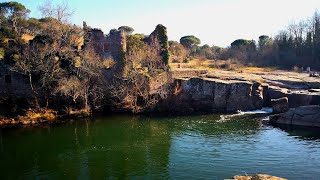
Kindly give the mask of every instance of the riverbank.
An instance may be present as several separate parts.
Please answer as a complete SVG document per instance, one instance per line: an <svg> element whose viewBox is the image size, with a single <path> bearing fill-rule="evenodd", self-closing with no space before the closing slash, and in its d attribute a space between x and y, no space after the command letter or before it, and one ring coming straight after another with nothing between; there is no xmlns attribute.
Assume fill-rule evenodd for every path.
<svg viewBox="0 0 320 180"><path fill-rule="evenodd" d="M153 113L168 114L168 113L181 115L186 114L191 114L230 113L236 113L240 111L256 110L261 108L274 106L271 101L281 98L287 98L287 102L288 109L304 106L320 104L320 79L315 77L310 77L305 73L300 73L281 71L250 71L248 72L244 70L240 72L236 71L214 70L197 70L185 68L173 68L171 74L173 91L167 98L161 101L151 109L149 109L144 113L155 114ZM84 117L90 114L81 110L72 110L64 115L60 115L55 111L51 109L45 109L37 112L30 110L27 111L24 116L15 116L14 118L6 119L4 118L0 119L0 126L17 125L28 125L46 123L50 123L55 121L59 121L67 116L73 118Z"/></svg>
<svg viewBox="0 0 320 180"><path fill-rule="evenodd" d="M24 115L17 115L16 117L12 118L7 118L3 116L0 116L0 127L4 127L23 126L37 126L43 124L56 124L65 122L67 120L83 118L91 116L91 114L83 109L77 110L70 109L69 111L64 114L58 114L58 112L52 109L45 108L41 108L36 111L31 109L27 110Z"/></svg>

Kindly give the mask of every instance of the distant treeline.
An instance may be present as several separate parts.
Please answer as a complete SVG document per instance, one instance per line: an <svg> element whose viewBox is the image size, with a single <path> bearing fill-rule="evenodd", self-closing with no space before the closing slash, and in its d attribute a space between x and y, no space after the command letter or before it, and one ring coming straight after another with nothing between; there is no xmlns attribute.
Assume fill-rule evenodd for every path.
<svg viewBox="0 0 320 180"><path fill-rule="evenodd" d="M186 36L181 38L180 43L172 41L170 49L174 57L173 61L181 62L186 61L190 58L194 57L212 60L217 59L223 60L232 59L237 60L246 65L250 64L258 66L274 66L286 69L290 69L294 66L305 67L310 67L313 69L320 69L320 16L319 12L315 12L311 18L289 24L286 29L282 30L274 37L270 37L266 35L261 35L258 41L242 39L238 39L231 43L230 47L224 48L206 45L200 46L198 45L202 42L196 37L192 36Z"/></svg>

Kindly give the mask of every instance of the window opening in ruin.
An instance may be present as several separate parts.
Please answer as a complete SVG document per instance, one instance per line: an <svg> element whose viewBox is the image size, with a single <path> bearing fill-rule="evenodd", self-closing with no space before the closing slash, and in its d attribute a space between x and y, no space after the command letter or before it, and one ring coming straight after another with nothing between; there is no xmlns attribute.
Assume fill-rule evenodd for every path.
<svg viewBox="0 0 320 180"><path fill-rule="evenodd" d="M104 45L104 52L106 52L110 51L110 44L106 43Z"/></svg>
<svg viewBox="0 0 320 180"><path fill-rule="evenodd" d="M11 75L5 75L5 83L10 84L11 82Z"/></svg>

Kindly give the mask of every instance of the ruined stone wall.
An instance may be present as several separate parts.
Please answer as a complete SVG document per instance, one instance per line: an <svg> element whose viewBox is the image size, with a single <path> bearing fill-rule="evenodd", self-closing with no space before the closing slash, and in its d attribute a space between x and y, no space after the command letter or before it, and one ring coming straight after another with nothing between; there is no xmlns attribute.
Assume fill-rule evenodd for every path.
<svg viewBox="0 0 320 180"><path fill-rule="evenodd" d="M86 34L85 40L85 47L89 46L93 47L96 53L97 54L101 56L101 58L106 59L112 57L113 60L116 61L116 65L115 72L123 74L126 68L125 69L126 61L125 63L126 43L126 36L124 32L116 30L111 30L109 34L106 37L101 29L95 29L89 28L85 23L84 30Z"/></svg>
<svg viewBox="0 0 320 180"><path fill-rule="evenodd" d="M173 83L172 74L170 73L164 72L160 74L155 77L150 77L149 79L149 83L150 89L149 87L150 91L149 89L150 94L154 94L160 89L164 87L162 86L166 86L169 83Z"/></svg>
<svg viewBox="0 0 320 180"><path fill-rule="evenodd" d="M2 62L0 62L0 97L4 98L13 97L17 98L22 97L29 97L31 94L31 89L28 83L28 80L22 75L17 73L10 70L10 66L5 64Z"/></svg>
<svg viewBox="0 0 320 180"><path fill-rule="evenodd" d="M167 65L168 65L169 60L170 56L169 49L169 45L167 33L167 28L164 26L160 24L158 25L157 25L155 30L151 33L148 39L148 44L151 45L152 45L157 42L161 47L160 51L160 55L162 56L164 64Z"/></svg>
<svg viewBox="0 0 320 180"><path fill-rule="evenodd" d="M89 28L88 26L84 26L84 30L86 34L85 39L85 46L93 46L94 48L96 53L103 56L107 53L109 53L116 61L119 57L119 54L125 52L126 48L126 37L125 33L117 30L111 30L108 36L105 36L103 31L99 29L93 28Z"/></svg>
<svg viewBox="0 0 320 180"><path fill-rule="evenodd" d="M110 50L112 57L114 57L116 59L123 58L124 54L126 51L126 36L124 32L120 31L111 30L108 37L108 41L110 42Z"/></svg>
<svg viewBox="0 0 320 180"><path fill-rule="evenodd" d="M125 56L126 52L126 36L124 32L115 30L111 30L108 37L108 41L110 42L110 54L114 61L115 60L116 61L116 65L114 71L116 73L122 76L125 76L127 72Z"/></svg>
<svg viewBox="0 0 320 180"><path fill-rule="evenodd" d="M90 46L94 48L96 54L103 56L104 52L104 44L108 42L107 41L102 31L98 29L87 29L86 32L85 42L84 45L86 46Z"/></svg>

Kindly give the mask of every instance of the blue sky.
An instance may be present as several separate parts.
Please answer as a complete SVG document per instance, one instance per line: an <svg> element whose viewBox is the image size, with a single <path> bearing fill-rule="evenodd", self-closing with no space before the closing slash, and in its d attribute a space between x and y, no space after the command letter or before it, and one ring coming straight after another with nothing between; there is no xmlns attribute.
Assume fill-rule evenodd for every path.
<svg viewBox="0 0 320 180"><path fill-rule="evenodd" d="M234 40L239 38L252 39L256 39L262 34L273 36L291 22L296 20L305 19L313 15L316 10L320 10L320 0L65 0L75 12L71 20L74 24L82 25L82 21L86 21L89 26L100 28L107 33L110 29L125 25L133 27L136 33L150 34L157 24L164 24L168 29L169 40L178 40L185 35L194 35L200 38L203 44L216 45L226 47ZM38 6L44 2L44 0L16 0L24 5L32 11L29 17L39 17ZM52 0L55 4L64 0ZM0 0L1 3L7 0Z"/></svg>

